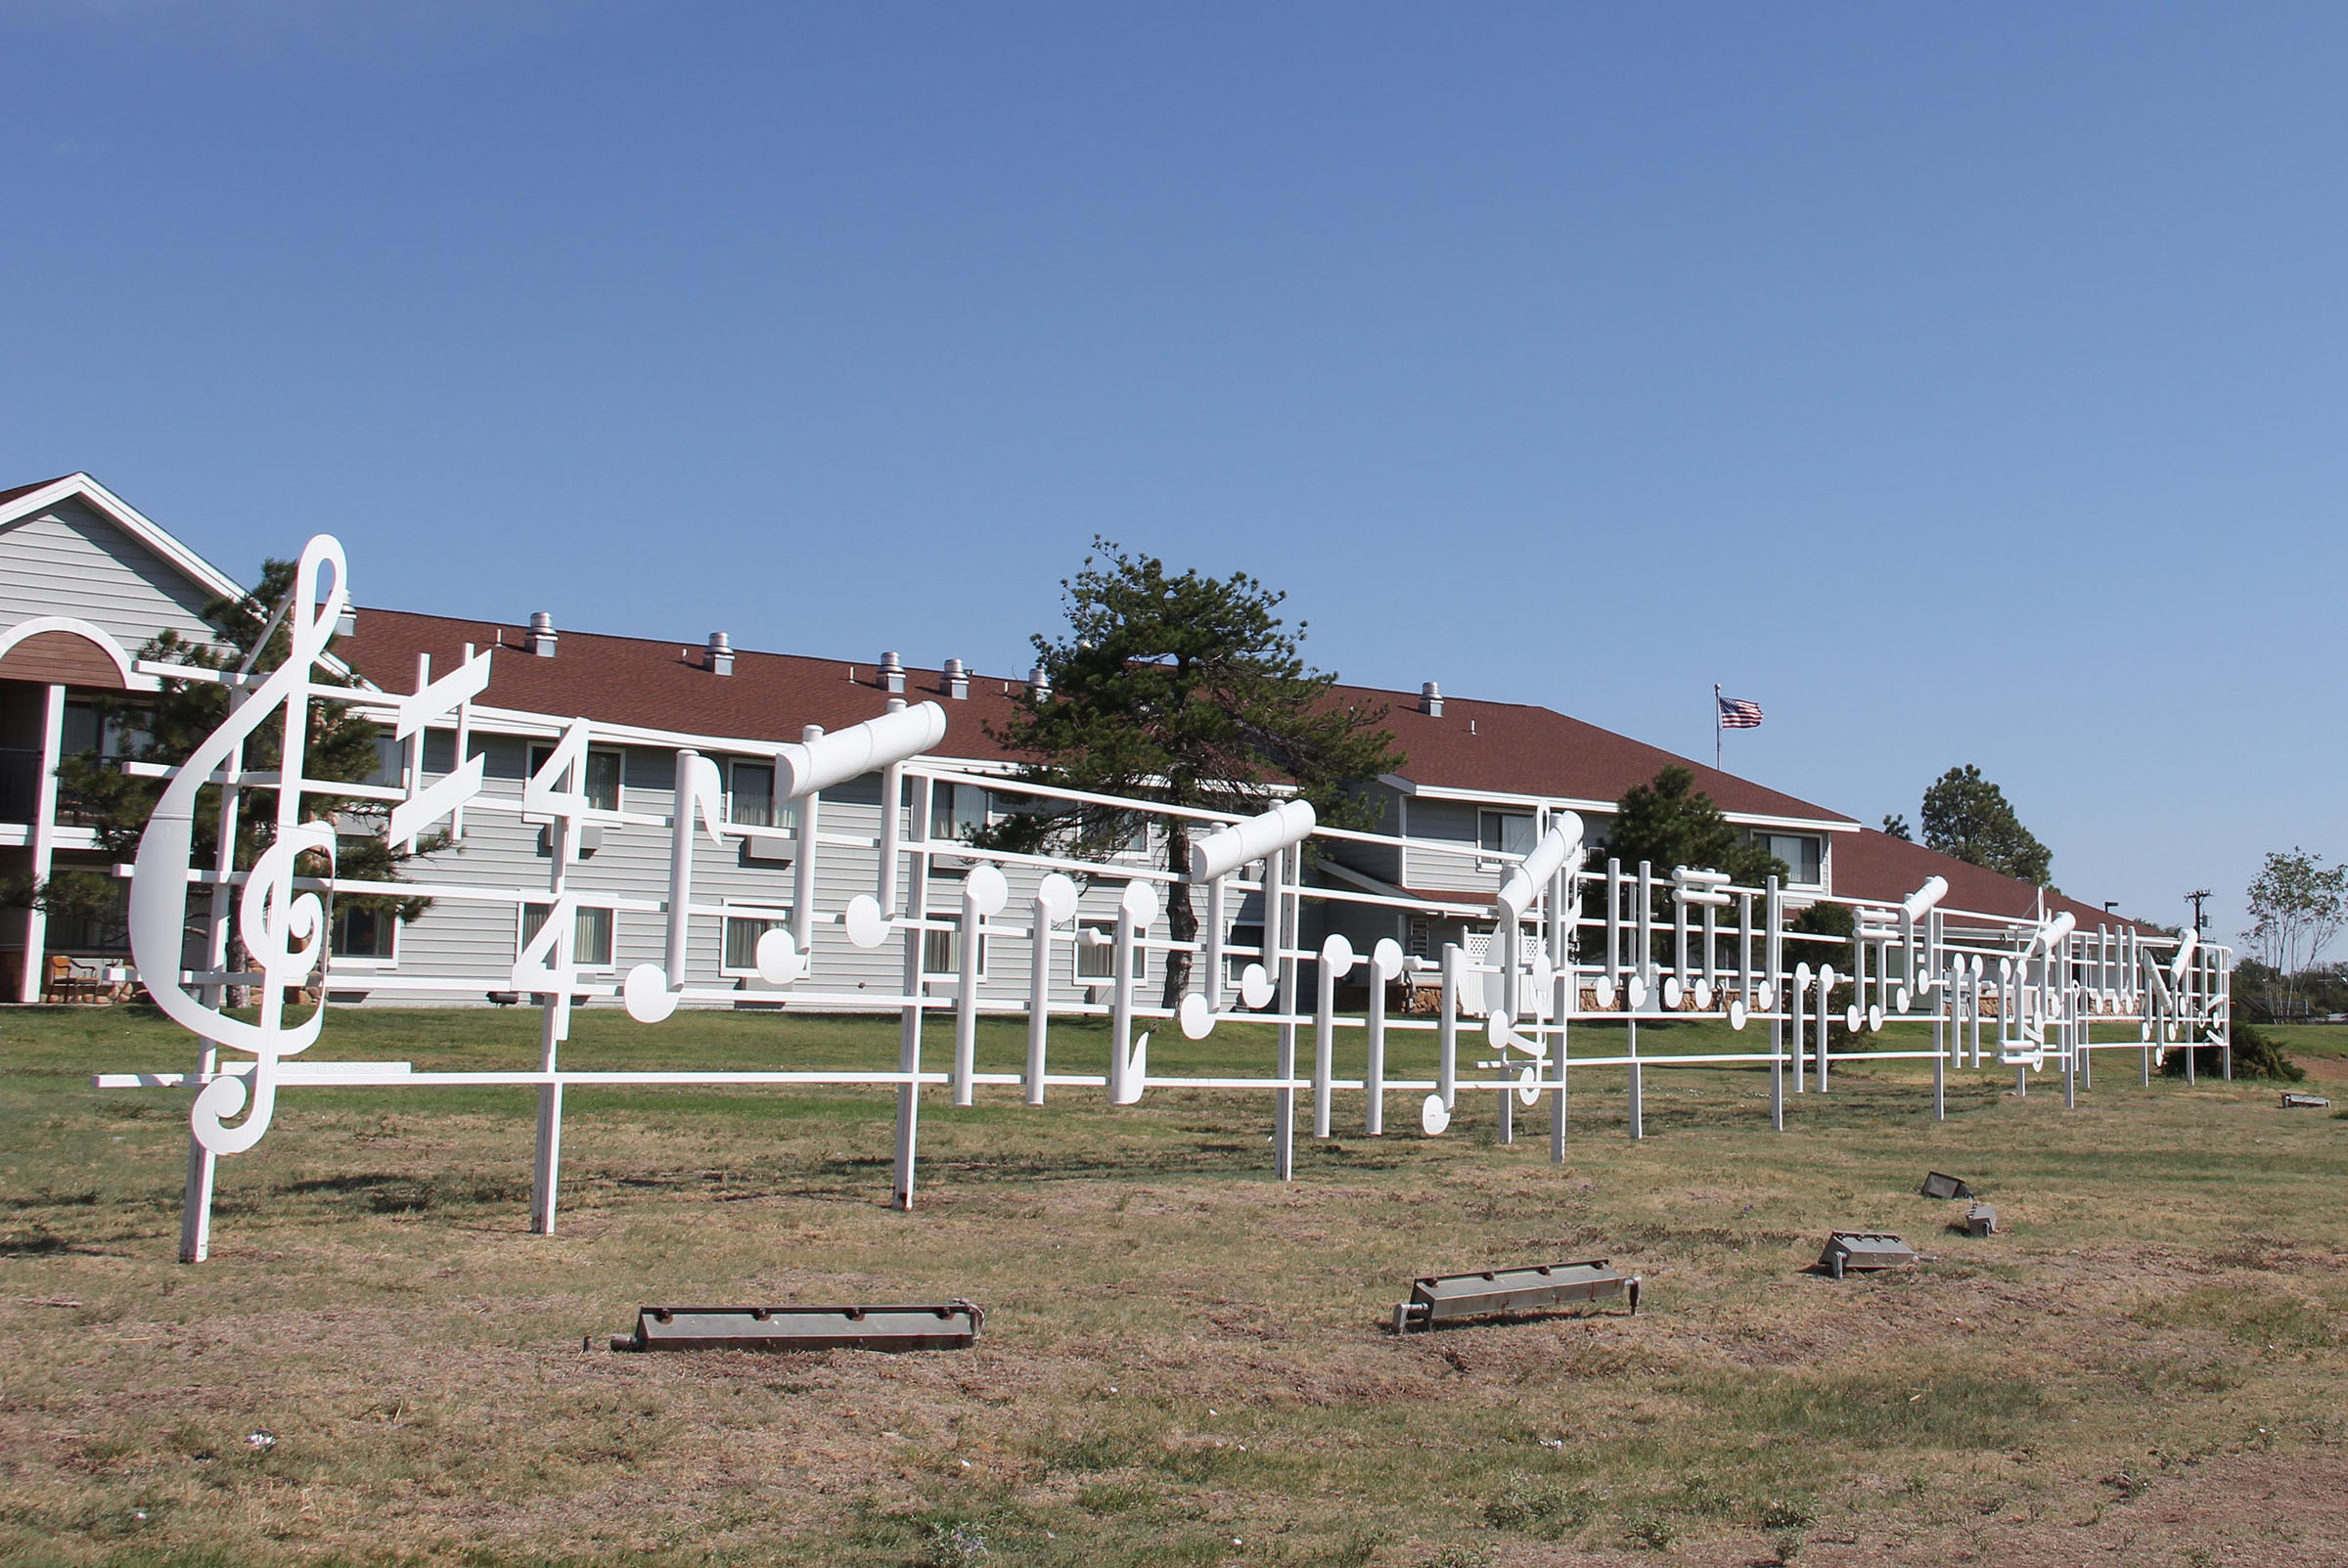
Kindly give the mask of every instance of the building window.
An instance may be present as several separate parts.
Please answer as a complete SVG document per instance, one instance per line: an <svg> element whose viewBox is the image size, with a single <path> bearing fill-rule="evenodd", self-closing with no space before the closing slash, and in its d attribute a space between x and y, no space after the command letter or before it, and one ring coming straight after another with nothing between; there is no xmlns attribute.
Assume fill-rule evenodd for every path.
<svg viewBox="0 0 2348 1568"><path fill-rule="evenodd" d="M376 905L344 902L336 907L332 928L330 951L335 959L389 963L395 960L398 919L390 911Z"/></svg>
<svg viewBox="0 0 2348 1568"><path fill-rule="evenodd" d="M960 914L934 914L928 918L946 923L948 929L925 931L923 945L923 968L926 974L952 977L960 975L963 934ZM977 936L976 972L982 979L986 974L988 942L982 930Z"/></svg>
<svg viewBox="0 0 2348 1568"><path fill-rule="evenodd" d="M1431 957L1430 921L1423 918L1413 918L1408 921L1406 951L1409 956L1423 958Z"/></svg>
<svg viewBox="0 0 2348 1568"><path fill-rule="evenodd" d="M591 808L615 812L621 809L621 753L617 751L591 749L586 753L585 776L581 787ZM552 757L556 749L555 745L540 743L529 747L529 773L534 777Z"/></svg>
<svg viewBox="0 0 2348 1568"><path fill-rule="evenodd" d="M1229 983L1237 985L1248 964L1261 963L1268 974L1276 971L1271 958L1249 954L1227 954L1225 962ZM1230 931L1229 946L1236 948L1260 949L1264 943L1264 927L1260 924L1235 924Z"/></svg>
<svg viewBox="0 0 2348 1568"><path fill-rule="evenodd" d="M773 763L738 761L731 763L728 799L728 821L738 825L759 827L776 827L778 815L774 798L775 771Z"/></svg>
<svg viewBox="0 0 2348 1568"><path fill-rule="evenodd" d="M1788 870L1788 880L1793 886L1823 886L1823 842L1816 835L1768 833L1757 835L1766 852L1783 862Z"/></svg>
<svg viewBox="0 0 2348 1568"><path fill-rule="evenodd" d="M933 787L929 835L933 839L969 843L988 825L990 817L990 791L972 784L939 782Z"/></svg>
<svg viewBox="0 0 2348 1568"><path fill-rule="evenodd" d="M1079 924L1077 940L1073 947L1073 978L1080 984L1102 984L1113 981L1115 971L1114 921L1086 921ZM1134 978L1138 984L1147 978L1148 951L1137 944L1134 960ZM1095 944L1094 937L1102 939Z"/></svg>
<svg viewBox="0 0 2348 1568"><path fill-rule="evenodd" d="M406 746L387 730L375 737L375 765L368 775L357 782L366 784L380 786L401 786L405 780Z"/></svg>
<svg viewBox="0 0 2348 1568"><path fill-rule="evenodd" d="M787 927L787 915L779 912L772 915L742 916L729 914L725 917L721 973L730 977L751 976L757 973L757 944L768 931Z"/></svg>
<svg viewBox="0 0 2348 1568"><path fill-rule="evenodd" d="M1536 846L1533 813L1486 810L1479 813L1479 847L1488 853L1502 853L1521 856L1529 853ZM1478 866L1488 870L1505 863L1484 860Z"/></svg>
<svg viewBox="0 0 2348 1568"><path fill-rule="evenodd" d="M576 908L574 934L573 963L578 968L610 968L613 963L613 911L608 907L581 905ZM539 901L521 905L518 957L544 926L551 905Z"/></svg>
<svg viewBox="0 0 2348 1568"><path fill-rule="evenodd" d="M101 713L97 704L86 700L68 700L64 707L60 755L70 757L95 751L102 759L113 760L139 755L152 740L146 728L151 715L140 709L120 709Z"/></svg>

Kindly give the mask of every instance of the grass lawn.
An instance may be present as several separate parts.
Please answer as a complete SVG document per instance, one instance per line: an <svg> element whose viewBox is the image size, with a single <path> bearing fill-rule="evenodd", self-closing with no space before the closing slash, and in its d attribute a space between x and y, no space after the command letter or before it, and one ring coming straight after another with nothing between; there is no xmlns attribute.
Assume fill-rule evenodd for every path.
<svg viewBox="0 0 2348 1568"><path fill-rule="evenodd" d="M573 1091L559 1235L526 1232L533 1097L528 1091L289 1090L260 1147L222 1162L212 1263L174 1263L187 1093L90 1090L89 1072L184 1067L186 1039L141 1010L0 1011L0 1562L280 1563L284 1561L1378 1564L2336 1564L2348 1555L2348 1120L2280 1106L2272 1085L2138 1083L2133 1054L2109 1053L2073 1111L2051 1076L2017 1098L2006 1074L1959 1075L1937 1125L1920 1063L1837 1064L1831 1095L1791 1099L1786 1133L1769 1131L1765 1072L1680 1067L1648 1075L1646 1141L1627 1140L1619 1070L1577 1072L1569 1163L1547 1162L1547 1110L1520 1112L1520 1142L1496 1145L1492 1096L1467 1099L1445 1139L1418 1137L1416 1096L1395 1096L1386 1139L1362 1138L1360 1096L1340 1097L1337 1140L1299 1139L1296 1182L1269 1181L1268 1097L1155 1092L1128 1110L1072 1091L1039 1113L997 1091L963 1112L926 1097L919 1209L887 1210L892 1095L886 1091ZM962 1353L621 1356L598 1348L645 1303L952 1298L987 1307L981 1346ZM686 1014L653 1030L605 1008L580 1013L568 1066L894 1066L894 1022ZM1647 1308L1392 1337L1382 1327L1413 1275L1596 1255L1645 1276ZM339 1012L315 1056L406 1058L425 1068L534 1065L535 1014L472 1010ZM1803 1273L1830 1228L1896 1229L1931 1257L1914 1273L1834 1282ZM1204 1042L1153 1041L1154 1072L1264 1071L1264 1036L1233 1027ZM1927 1167L1975 1178L2010 1229L1983 1241L1948 1232L1963 1208L1915 1195ZM2348 1091L2348 1030L2278 1029L2319 1093ZM1055 1067L1100 1071L1103 1035L1061 1028ZM1725 1030L1643 1030L1647 1051L1726 1050ZM984 1030L981 1069L1016 1067L1020 1025ZM1426 1073L1428 1046L1396 1038L1394 1074Z"/></svg>

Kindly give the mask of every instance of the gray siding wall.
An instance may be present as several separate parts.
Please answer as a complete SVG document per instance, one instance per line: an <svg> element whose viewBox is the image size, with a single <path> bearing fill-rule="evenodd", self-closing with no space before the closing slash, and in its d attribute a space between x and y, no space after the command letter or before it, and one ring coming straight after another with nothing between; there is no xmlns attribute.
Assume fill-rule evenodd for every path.
<svg viewBox="0 0 2348 1568"><path fill-rule="evenodd" d="M1413 850L1410 856L1408 885L1415 890L1492 892L1498 887L1499 874L1493 867L1481 867L1476 857ZM1454 841L1472 848L1478 841L1478 807L1469 803L1421 798L1411 800L1408 816L1410 838Z"/></svg>
<svg viewBox="0 0 2348 1568"><path fill-rule="evenodd" d="M77 498L0 528L0 628L42 615L68 614L94 623L133 653L159 630L168 627L196 640L212 643L216 637L198 612L211 596Z"/></svg>
<svg viewBox="0 0 2348 1568"><path fill-rule="evenodd" d="M509 990L520 933L516 907L443 897L399 932L394 963L379 966L339 959L334 971L337 991L364 991L369 973L459 977L447 995L380 990L369 994L368 1005L484 1002L489 992ZM407 862L404 874L428 897L433 884L541 888L552 871L539 829L511 812L481 810L469 806L462 843ZM665 827L606 828L599 848L571 866L565 886L584 903L610 897L657 902L667 896L672 838ZM903 960L901 937L873 950L856 949L836 923L814 927L815 973L789 990L873 993L876 1008L900 992ZM737 843L719 849L702 832L696 845L694 903L789 907L794 880L790 863L747 860ZM854 895L877 893L877 851L826 844L817 859L817 915L835 915ZM624 750L621 807L624 811L665 815L673 809L674 752L639 747ZM877 838L881 825L879 776L869 776L823 794L819 831ZM590 978L617 980L634 964L662 962L666 918L655 911L621 911L614 917L613 966ZM746 1003L774 994L762 981L723 975L720 919L697 917L689 940L691 986L735 988ZM984 994L991 1000L1024 1000L1032 948L1026 938L989 934ZM519 800L529 742L519 738L475 735L475 750L486 758L484 795ZM1104 879L1081 893L1076 921L1113 925L1123 882ZM1006 868L1012 897L997 922L1025 925L1041 871ZM1063 1003L1089 999L1075 977L1071 944L1057 942L1053 961L1054 994ZM928 906L931 915L960 914L961 878L931 874ZM446 772L453 748L448 737L434 736L427 746L427 781ZM1164 955L1151 953L1141 999L1155 1003ZM951 995L952 981L933 981L932 994ZM1162 915L1151 934L1167 934Z"/></svg>

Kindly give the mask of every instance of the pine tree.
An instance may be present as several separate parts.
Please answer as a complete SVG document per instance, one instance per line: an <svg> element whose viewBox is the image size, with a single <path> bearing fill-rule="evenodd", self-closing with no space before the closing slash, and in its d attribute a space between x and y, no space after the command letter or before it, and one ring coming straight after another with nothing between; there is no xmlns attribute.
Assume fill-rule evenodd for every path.
<svg viewBox="0 0 2348 1568"><path fill-rule="evenodd" d="M132 775L122 762L178 764L225 721L231 709L231 690L218 682L163 676L158 693L108 696L95 702L102 729L113 727L124 739L122 754L109 758L92 749L60 761L60 797L73 801L80 820L94 830L99 849L120 861L131 860L165 781ZM284 626L270 626L278 605L293 591L296 562L269 560L254 589L204 605L201 615L220 633L223 647L208 646L165 628L140 649L140 659L210 671L238 668L250 654L254 671L268 672L283 663L292 643ZM381 727L337 702L314 700L309 706L303 772L310 781L362 783L379 768ZM386 808L382 802L310 793L302 801L309 819L338 818L345 829L338 849L339 876L395 882L407 853L395 852L385 839ZM124 940L122 883L102 872L67 869L26 893L50 914L90 918L113 942ZM233 865L248 870L275 838L276 790L243 788ZM218 786L205 786L197 798L195 861L208 867L217 855ZM272 723L247 739L242 767L254 773L277 768L283 734ZM347 895L336 902L412 920L429 907L429 899ZM312 673L321 684L349 686L350 680L323 666ZM448 842L443 833L420 840L416 853L430 853Z"/></svg>
<svg viewBox="0 0 2348 1568"><path fill-rule="evenodd" d="M1334 676L1309 667L1300 654L1306 625L1289 628L1274 613L1286 597L1242 571L1220 580L1191 569L1173 575L1160 560L1098 537L1080 571L1061 585L1068 625L1064 636L1032 638L1050 692L1030 691L995 739L1035 760L1018 774L1027 783L1239 814L1258 813L1293 793L1311 802L1325 824L1376 827L1374 811L1355 786L1403 766L1382 722L1387 710L1334 700ZM1095 853L1130 842L1147 824L1135 813L1038 800L983 834L996 847L1029 851L1047 845ZM1188 868L1192 828L1181 818L1157 818L1159 864L1179 872ZM1166 887L1169 933L1178 943L1197 940L1197 917L1187 882ZM1175 1007L1189 985L1193 954L1176 950L1165 967L1164 1004Z"/></svg>

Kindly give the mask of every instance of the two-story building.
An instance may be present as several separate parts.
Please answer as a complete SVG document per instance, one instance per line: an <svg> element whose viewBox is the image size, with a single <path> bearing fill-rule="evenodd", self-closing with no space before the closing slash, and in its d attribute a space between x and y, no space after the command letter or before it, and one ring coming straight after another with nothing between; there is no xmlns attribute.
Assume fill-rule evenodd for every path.
<svg viewBox="0 0 2348 1568"><path fill-rule="evenodd" d="M790 828L777 792L773 745L880 716L892 699L939 701L950 721L939 756L996 775L1017 764L993 739L1026 690L1025 679L979 676L955 659L917 669L879 650L868 662L737 650L720 634L686 642L563 629L552 613L519 605L511 620L490 621L363 607L335 651L364 682L386 693L412 693L424 668L445 675L474 650L497 649L483 703L500 710L590 718L613 737L590 752L583 786L597 805L659 816L669 811L678 738L699 737L719 761L728 816L745 826ZM0 916L0 997L62 996L122 959L120 928L104 919L56 920L21 896L63 868L108 864L55 777L62 757L124 744L96 720L95 697L153 687L131 667L136 650L160 629L208 638L201 608L237 585L85 474L0 493L0 886L18 892ZM2091 930L2103 913L1864 828L1849 817L1543 707L1444 696L1432 682L1416 694L1344 687L1341 698L1384 707L1405 765L1365 787L1382 813L1381 830L1418 843L1324 859L1315 874L1373 892L1407 892L1466 905L1489 900L1500 863L1431 846L1523 851L1548 812L1575 810L1601 845L1617 798L1673 764L1789 868L1791 892L1898 900L1935 874L1951 880L1951 906L2014 917L2066 907ZM500 998L518 953L545 913L442 899L412 925L351 906L339 914L332 939L347 1001L370 996L364 976L415 971L478 977L477 998ZM575 937L585 968L613 975L658 957L660 920L620 907L665 896L666 835L628 829L596 834L569 884L583 898ZM784 831L740 845L723 865L703 868L696 898L736 910L697 965L757 1007L756 939L790 914L797 839ZM504 813L477 813L451 847L410 861L405 874L428 896L435 881L522 885L543 876L552 845L544 831ZM1359 947L1388 935L1422 956L1484 937L1473 919L1441 921L1354 905L1334 918ZM515 793L558 737L552 728L510 723L473 729L490 791ZM933 832L957 836L1016 804L1016 790L940 784L930 807ZM881 794L877 775L824 793L822 830L847 837L877 833ZM892 957L851 949L835 927L819 929L828 972L886 996L900 983ZM833 910L872 884L871 855L826 851L817 860L816 907ZM1074 943L1058 983L1079 992L1106 982L1106 948ZM429 735L421 761L426 783L455 766L455 735ZM924 969L946 972L959 963L953 933L937 932ZM954 867L933 883L930 915L955 917ZM1078 912L1079 923L1114 920L1107 889L1094 889ZM980 954L984 968L1024 975L1026 953ZM383 779L393 780L403 760L386 745ZM1234 940L1250 942L1243 906Z"/></svg>

